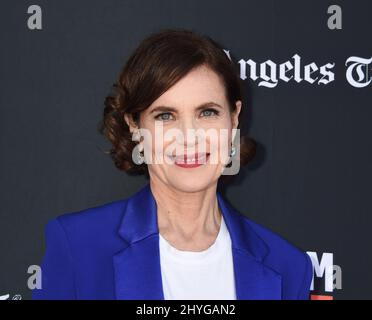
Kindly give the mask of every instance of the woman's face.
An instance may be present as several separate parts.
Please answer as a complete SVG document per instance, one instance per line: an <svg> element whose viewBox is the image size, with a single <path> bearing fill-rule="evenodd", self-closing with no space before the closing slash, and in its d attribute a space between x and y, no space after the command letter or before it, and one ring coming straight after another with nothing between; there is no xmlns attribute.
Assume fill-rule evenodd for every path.
<svg viewBox="0 0 372 320"><path fill-rule="evenodd" d="M232 137L232 129L237 128L239 115L241 107L241 101L236 101L236 112L231 113L225 94L225 89L217 74L207 67L202 66L193 70L157 99L145 110L140 115L139 128L149 133L143 142L150 178L154 183L161 182L181 191L188 192L200 191L216 184L223 170L229 155ZM132 133L138 127L130 125Z"/></svg>

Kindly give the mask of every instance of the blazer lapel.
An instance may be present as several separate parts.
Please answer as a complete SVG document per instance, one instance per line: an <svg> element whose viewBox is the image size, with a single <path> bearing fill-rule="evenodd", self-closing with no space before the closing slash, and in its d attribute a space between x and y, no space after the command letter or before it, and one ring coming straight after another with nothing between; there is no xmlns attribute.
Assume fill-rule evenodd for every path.
<svg viewBox="0 0 372 320"><path fill-rule="evenodd" d="M161 275L157 218L156 202L152 195L149 185L146 186L128 199L126 208L124 209L123 218L119 230L119 234L129 245L114 256L114 270L116 298L122 300L131 300L135 299L142 300L164 300Z"/></svg>
<svg viewBox="0 0 372 320"><path fill-rule="evenodd" d="M237 300L274 300L281 299L282 283L281 275L265 265L263 261L269 252L269 249L265 242L258 236L249 224L247 218L237 211L225 201L221 194L218 191L217 196L220 208L225 220L231 238L236 290Z"/></svg>
<svg viewBox="0 0 372 320"><path fill-rule="evenodd" d="M115 291L117 299L130 300L134 299L143 300L164 300L161 272L156 202L152 194L150 186L148 183L145 187L129 198L124 209L122 221L118 231L127 244L124 248L113 257L115 285ZM268 248L264 241L259 237L249 225L245 217L238 212L225 201L221 194L217 192L218 202L232 241L232 251L237 299L241 300L254 299L281 299L281 276L270 268L264 265L263 260L268 253Z"/></svg>

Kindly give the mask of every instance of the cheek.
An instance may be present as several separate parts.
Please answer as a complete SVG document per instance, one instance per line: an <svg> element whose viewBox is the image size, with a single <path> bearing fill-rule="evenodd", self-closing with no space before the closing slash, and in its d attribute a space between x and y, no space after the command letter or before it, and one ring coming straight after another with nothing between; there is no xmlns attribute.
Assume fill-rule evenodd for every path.
<svg viewBox="0 0 372 320"><path fill-rule="evenodd" d="M214 152L218 151L222 156L226 153L228 153L228 150L231 143L232 134L231 129L232 131L232 125L230 119L227 118L215 123L214 127L213 128L216 134L210 135L209 142L212 151Z"/></svg>
<svg viewBox="0 0 372 320"><path fill-rule="evenodd" d="M213 137L209 140L210 158L210 162L211 164L215 164L226 163L230 151L229 149L231 138L231 134L230 134L226 131L221 133L218 137Z"/></svg>
<svg viewBox="0 0 372 320"><path fill-rule="evenodd" d="M169 159L166 156L166 148L170 142L165 139L164 133L168 131L163 127L162 129L153 122L147 123L145 120L142 124L143 133L145 133L145 137L143 139L143 144L145 151L145 156L147 164L152 167L152 169L158 170L160 165L161 166L168 163L165 161ZM155 167L151 165L156 165L156 169Z"/></svg>

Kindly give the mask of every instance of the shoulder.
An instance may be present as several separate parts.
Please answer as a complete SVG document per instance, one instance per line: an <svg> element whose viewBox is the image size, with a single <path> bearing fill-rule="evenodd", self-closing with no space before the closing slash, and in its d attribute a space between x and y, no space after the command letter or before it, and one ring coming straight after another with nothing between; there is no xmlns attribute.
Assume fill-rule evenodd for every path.
<svg viewBox="0 0 372 320"><path fill-rule="evenodd" d="M79 252L89 248L97 248L102 247L110 251L110 248L117 248L122 244L122 240L118 235L117 231L120 225L128 198L125 198L86 208L81 210L65 213L49 220L45 228L46 238L50 243L57 241L62 242L63 240L72 252Z"/></svg>
<svg viewBox="0 0 372 320"><path fill-rule="evenodd" d="M121 220L123 210L126 204L126 199L122 199L73 212L63 214L49 220L45 228L45 238L46 248L43 260L41 265L43 280L43 289L33 290L32 295L33 299L76 299L78 295L78 284L84 281L90 281L96 277L98 271L103 273L99 275L109 286L110 268L112 255L118 251L123 245L122 239L119 238L116 231Z"/></svg>
<svg viewBox="0 0 372 320"><path fill-rule="evenodd" d="M304 299L308 299L311 284L313 277L313 267L311 259L307 253L276 232L267 227L252 220L245 216L244 217L244 223L248 224L250 228L265 244L268 252L263 262L267 266L281 275L284 280L284 291L293 292L294 296Z"/></svg>
<svg viewBox="0 0 372 320"><path fill-rule="evenodd" d="M269 256L274 256L280 260L280 257L286 257L286 259L290 258L291 260L303 262L305 260L306 256L305 252L288 240L278 233L269 228L246 217L245 216L245 221L256 234L259 238L263 240L268 247L269 251Z"/></svg>
<svg viewBox="0 0 372 320"><path fill-rule="evenodd" d="M51 221L56 221L61 224L64 228L71 229L77 228L81 231L81 227L92 228L92 229L99 228L119 223L126 205L128 198L125 198L86 208L81 210L70 212L65 213L58 216Z"/></svg>

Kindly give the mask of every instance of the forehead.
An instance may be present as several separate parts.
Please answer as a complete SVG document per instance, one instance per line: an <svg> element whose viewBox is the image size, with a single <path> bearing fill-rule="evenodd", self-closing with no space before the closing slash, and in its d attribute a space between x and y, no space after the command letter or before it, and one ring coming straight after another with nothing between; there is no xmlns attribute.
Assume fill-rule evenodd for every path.
<svg viewBox="0 0 372 320"><path fill-rule="evenodd" d="M225 89L223 83L218 75L211 69L205 66L200 66L191 71L174 85L153 102L151 106L164 105L175 107L183 107L196 106L202 103L212 101L222 105L226 103Z"/></svg>

